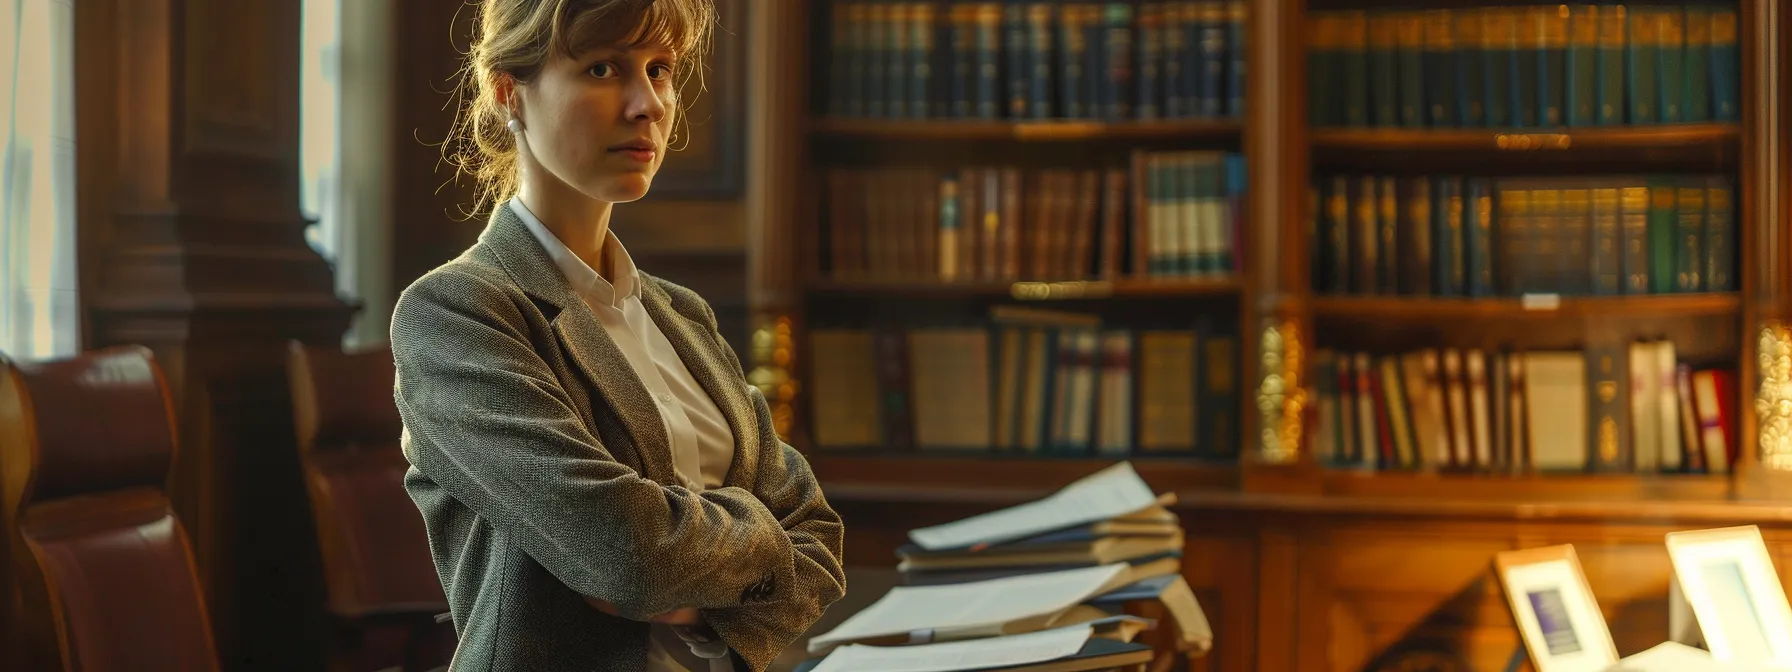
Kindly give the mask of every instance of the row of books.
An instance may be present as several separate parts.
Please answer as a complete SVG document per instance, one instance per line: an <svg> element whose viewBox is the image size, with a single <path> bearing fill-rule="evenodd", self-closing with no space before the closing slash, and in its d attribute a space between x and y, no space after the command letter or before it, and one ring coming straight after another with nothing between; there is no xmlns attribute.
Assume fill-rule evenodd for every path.
<svg viewBox="0 0 1792 672"><path fill-rule="evenodd" d="M1061 0L933 0L851 0L831 3L828 23L826 113L841 117L998 119L1100 119L1107 120L1241 116L1244 108L1246 0L1134 0L1072 3Z"/></svg>
<svg viewBox="0 0 1792 672"><path fill-rule="evenodd" d="M1640 125L1738 120L1739 110L1738 16L1734 7L1715 4L1657 5L1571 5L1415 10L1318 12L1309 21L1310 121L1314 126L1445 127L1574 127L1631 124Z"/></svg>
<svg viewBox="0 0 1792 672"><path fill-rule="evenodd" d="M1067 456L1149 454L1231 459L1239 445L1240 348L1235 326L1215 320L1191 319L1194 326L1140 329L1103 326L1095 316L1007 305L993 307L986 325L959 327L871 328L817 328L810 332L812 428L816 445L824 449L1020 454Z"/></svg>
<svg viewBox="0 0 1792 672"><path fill-rule="evenodd" d="M951 171L927 167L834 167L826 171L826 272L835 280L986 281L1113 279L1119 277L1218 277L1236 274L1243 210L1245 166L1241 155L1209 151L1139 152L1134 153L1131 167L1025 169L1013 166L973 166Z"/></svg>
<svg viewBox="0 0 1792 672"><path fill-rule="evenodd" d="M899 583L839 624L809 639L804 648L813 658L797 666L798 672L832 672L852 670L996 670L1027 672L1138 668L1210 652L1214 638L1208 619L1181 571L1185 535L1179 517L1169 508L1177 502L1174 493L1155 494L1126 461L1080 478L1043 499L908 532L909 542L897 550Z"/></svg>
<svg viewBox="0 0 1792 672"><path fill-rule="evenodd" d="M1471 297L1541 293L1603 295L1732 291L1736 282L1736 219L1733 184L1728 177L1686 175L1498 178L1455 176L1328 175L1312 185L1309 231L1313 246L1315 290L1323 293Z"/></svg>
<svg viewBox="0 0 1792 672"><path fill-rule="evenodd" d="M1736 458L1734 378L1729 370L1696 368L1677 360L1671 340L1591 345L1586 351L1508 352L1444 348L1394 354L1318 350L1313 361L1313 392L1318 400L1314 455L1335 467L1377 470L1439 470L1508 473L1547 472L1646 473L1727 473Z"/></svg>

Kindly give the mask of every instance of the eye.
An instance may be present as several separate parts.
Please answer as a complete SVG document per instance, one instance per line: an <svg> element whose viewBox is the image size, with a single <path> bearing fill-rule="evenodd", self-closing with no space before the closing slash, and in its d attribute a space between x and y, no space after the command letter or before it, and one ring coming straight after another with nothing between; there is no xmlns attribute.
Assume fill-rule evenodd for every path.
<svg viewBox="0 0 1792 672"><path fill-rule="evenodd" d="M663 64L654 64L647 67L647 72L650 78L655 81L663 81L669 79L673 73L673 67Z"/></svg>
<svg viewBox="0 0 1792 672"><path fill-rule="evenodd" d="M606 62L595 64L589 68L588 73L594 77L601 79L607 79L613 77L617 74L617 68L611 63Z"/></svg>

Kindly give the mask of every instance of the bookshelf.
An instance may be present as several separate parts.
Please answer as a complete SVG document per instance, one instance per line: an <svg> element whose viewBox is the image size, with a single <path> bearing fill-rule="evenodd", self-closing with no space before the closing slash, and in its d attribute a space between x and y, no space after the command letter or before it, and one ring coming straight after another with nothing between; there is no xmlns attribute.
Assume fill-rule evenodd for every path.
<svg viewBox="0 0 1792 672"><path fill-rule="evenodd" d="M1000 109L982 119L953 114L892 118L843 113L830 88L845 60L830 54L831 7L864 3L805 0L766 10L786 38L766 47L769 108L787 111L764 122L763 144L784 149L766 161L768 190L753 291L762 325L757 366L766 386L784 435L806 455L846 519L857 557L881 560L902 531L1042 494L1124 456L1154 488L1178 491L1190 521L1190 553L1225 554L1188 570L1202 600L1224 602L1214 613L1220 658L1196 669L1399 669L1403 644L1384 641L1387 632L1419 628L1436 610L1474 612L1463 584L1486 568L1487 550L1540 539L1603 540L1614 563L1634 558L1665 580L1665 560L1646 550L1661 530L1722 520L1777 524L1792 514L1792 338L1784 328L1789 292L1783 77L1777 66L1787 32L1782 8L1770 0L1696 0L1648 5L1735 16L1733 52L1714 52L1734 66L1728 83L1690 87L1712 100L1711 109L1664 122L1617 118L1600 123L1456 123L1379 123L1373 110L1341 121L1314 104L1343 94L1315 84L1314 67L1332 68L1334 38L1316 34L1340 15L1362 14L1362 49L1369 49L1369 15L1558 11L1563 5L1525 0L1246 0L1243 24L1225 35L1242 47L1242 115L1189 118L1016 118ZM1236 323L1236 395L1227 410L1233 444L1214 451L894 450L886 446L830 447L816 440L816 376L841 365L816 347L815 334L870 326L977 325L997 305L1080 313L1139 332L1197 323ZM1478 468L1438 462L1392 468L1336 465L1323 458L1324 356L1360 352L1382 357L1442 349L1569 353L1607 344L1674 342L1676 363L1719 372L1728 468L1714 473L1583 469L1569 473L1505 464ZM1517 284L1503 276L1482 287L1408 291L1400 268L1376 269L1391 283L1372 292L1332 286L1321 263L1325 180L1339 176L1407 181L1453 175L1460 194L1475 181L1503 206L1502 189L1536 192L1681 186L1684 179L1727 192L1726 281L1599 293L1595 272L1548 272ZM923 184L968 166L1115 171L1126 176L1121 265L1110 269L1098 240L1075 273L961 271L949 281L927 262L836 274L831 226L843 190L829 175L837 170L927 169ZM1133 158L1139 152L1236 155L1245 191L1230 194L1229 270L1184 276L1140 272L1130 236L1149 221L1150 164ZM1459 624L1426 627L1515 643L1503 624L1465 615ZM1537 55L1538 67L1572 68L1578 53L1572 43ZM1470 668L1500 667L1509 652L1480 647ZM1411 570L1393 579L1363 563L1385 557ZM1382 80L1325 70L1327 85ZM1441 559L1422 568L1398 554L1436 551ZM913 208L913 193L881 201L888 208ZM1033 212L1022 176L1021 220ZM1732 98L1736 109L1719 114L1718 95ZM1613 623L1648 633L1652 621ZM1563 106L1576 90L1563 83Z"/></svg>

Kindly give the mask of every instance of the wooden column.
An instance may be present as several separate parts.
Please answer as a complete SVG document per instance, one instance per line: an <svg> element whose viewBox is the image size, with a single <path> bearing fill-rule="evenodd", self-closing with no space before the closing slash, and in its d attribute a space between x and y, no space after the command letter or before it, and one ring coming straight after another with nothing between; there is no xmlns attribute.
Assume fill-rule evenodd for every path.
<svg viewBox="0 0 1792 672"><path fill-rule="evenodd" d="M75 5L80 260L86 348L138 342L154 349L178 399L180 447L169 489L193 540L225 669L316 669L322 667L322 591L311 524L296 459L282 349L289 338L327 346L339 342L353 310L334 296L331 268L305 244L299 204L299 2L292 0L85 0Z"/></svg>
<svg viewBox="0 0 1792 672"><path fill-rule="evenodd" d="M797 420L797 368L802 366L800 354L802 287L815 263L814 240L798 240L799 224L813 216L811 203L800 200L814 188L803 183L809 150L804 131L809 118L809 74L804 41L808 35L808 2L786 1L750 4L748 127L747 220L749 318L752 332L748 362L750 380L767 395L779 434L788 441L802 423Z"/></svg>
<svg viewBox="0 0 1792 672"><path fill-rule="evenodd" d="M1310 285L1306 249L1307 186L1310 172L1305 109L1304 1L1258 0L1251 4L1248 47L1251 70L1247 79L1249 101L1244 143L1249 169L1249 216L1253 234L1249 259L1255 320L1243 324L1242 338L1254 339L1245 371L1253 386L1245 390L1247 407L1246 474L1247 487L1254 490L1305 489L1311 480L1301 477L1312 463L1303 434L1305 360L1313 340L1307 308Z"/></svg>
<svg viewBox="0 0 1792 672"><path fill-rule="evenodd" d="M1792 238L1785 229L1791 214L1784 184L1788 177L1787 110L1780 97L1785 96L1788 76L1783 67L1788 16L1777 0L1747 0L1741 13L1743 134L1741 179L1738 188L1742 254L1755 256L1744 263L1754 271L1743 277L1745 333L1756 334L1739 363L1740 398L1753 407L1738 409L1739 491L1744 497L1784 499L1792 494L1792 321L1792 279L1787 264L1792 258Z"/></svg>

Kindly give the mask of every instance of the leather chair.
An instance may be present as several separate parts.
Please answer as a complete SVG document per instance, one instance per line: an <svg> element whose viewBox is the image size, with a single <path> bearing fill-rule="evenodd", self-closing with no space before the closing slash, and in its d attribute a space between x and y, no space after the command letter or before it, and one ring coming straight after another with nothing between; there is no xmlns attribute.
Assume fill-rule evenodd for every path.
<svg viewBox="0 0 1792 672"><path fill-rule="evenodd" d="M31 631L42 658L60 659L56 668L72 672L143 671L208 672L219 668L205 600L187 534L174 512L165 488L177 445L174 410L164 378L148 349L122 346L53 361L22 363L0 360L0 470L16 527L11 553L23 609L14 625Z"/></svg>
<svg viewBox="0 0 1792 672"><path fill-rule="evenodd" d="M449 663L454 649L453 626L435 618L449 609L435 570L422 517L402 485L409 464L401 452L402 423L393 398L395 368L389 348L350 353L289 343L288 369L301 464L315 522L331 611L339 631L332 658L340 669L371 670L399 664L407 671Z"/></svg>

